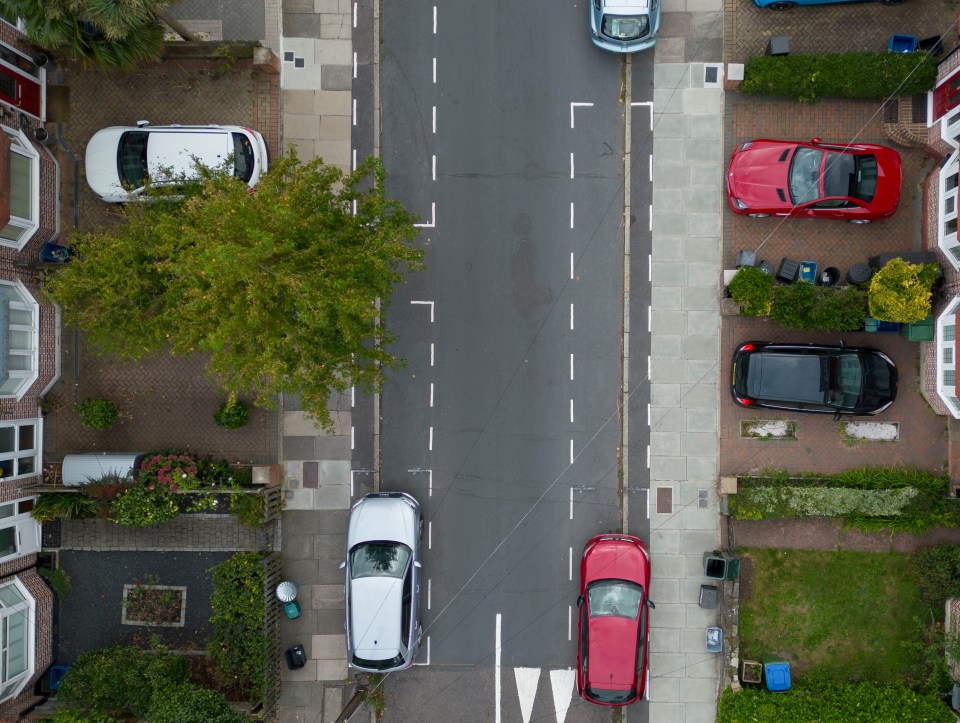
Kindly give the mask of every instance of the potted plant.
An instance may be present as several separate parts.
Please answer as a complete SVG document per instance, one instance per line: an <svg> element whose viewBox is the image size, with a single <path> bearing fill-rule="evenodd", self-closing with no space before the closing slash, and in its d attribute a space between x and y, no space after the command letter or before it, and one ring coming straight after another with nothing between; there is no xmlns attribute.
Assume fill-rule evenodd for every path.
<svg viewBox="0 0 960 723"><path fill-rule="evenodd" d="M925 264L910 264L899 258L894 258L887 262L880 270L876 272L870 282L868 296L869 315L878 320L903 323L917 322L926 318L931 312L932 287L939 274L939 265L935 263Z"/></svg>

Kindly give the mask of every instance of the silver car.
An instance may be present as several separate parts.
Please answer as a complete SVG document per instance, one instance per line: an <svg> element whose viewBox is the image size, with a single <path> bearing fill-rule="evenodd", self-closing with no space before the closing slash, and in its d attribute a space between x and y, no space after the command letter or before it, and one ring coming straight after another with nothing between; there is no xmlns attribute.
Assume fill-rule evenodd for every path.
<svg viewBox="0 0 960 723"><path fill-rule="evenodd" d="M418 651L422 631L419 611L421 566L421 540L423 520L419 503L410 495L397 492L368 494L352 507L347 530L347 558L340 566L346 570L346 640L349 665L359 670L381 673L401 670L411 666Z"/></svg>
<svg viewBox="0 0 960 723"><path fill-rule="evenodd" d="M590 0L591 37L594 44L603 49L619 53L631 53L649 49L655 46L659 30L661 14L661 0Z"/></svg>

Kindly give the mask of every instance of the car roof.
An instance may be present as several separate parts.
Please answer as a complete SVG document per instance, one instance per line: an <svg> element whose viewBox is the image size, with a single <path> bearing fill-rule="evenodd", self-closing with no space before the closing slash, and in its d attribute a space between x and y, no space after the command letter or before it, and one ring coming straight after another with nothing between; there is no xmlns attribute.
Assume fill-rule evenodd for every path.
<svg viewBox="0 0 960 723"><path fill-rule="evenodd" d="M353 654L366 660L385 660L395 658L400 650L401 638L402 591L404 580L391 577L365 577L351 581L350 608L350 627L352 639Z"/></svg>
<svg viewBox="0 0 960 723"><path fill-rule="evenodd" d="M649 10L650 5L649 0L605 0L604 5L604 9L615 9L629 13L643 13Z"/></svg>
<svg viewBox="0 0 960 723"><path fill-rule="evenodd" d="M188 127L171 129L157 129L149 127L142 129L150 134L147 144L147 158L148 172L152 177L167 171L176 176L191 174L195 171L195 159L205 166L213 168L220 167L233 152L231 132L225 129L199 128Z"/></svg>
<svg viewBox="0 0 960 723"><path fill-rule="evenodd" d="M587 684L594 689L623 691L632 689L636 684L638 627L639 621L620 617L602 616L589 619Z"/></svg>
<svg viewBox="0 0 960 723"><path fill-rule="evenodd" d="M752 398L814 403L824 403L826 388L825 390L821 361L823 355L801 353L760 351L751 354L747 372L747 394Z"/></svg>

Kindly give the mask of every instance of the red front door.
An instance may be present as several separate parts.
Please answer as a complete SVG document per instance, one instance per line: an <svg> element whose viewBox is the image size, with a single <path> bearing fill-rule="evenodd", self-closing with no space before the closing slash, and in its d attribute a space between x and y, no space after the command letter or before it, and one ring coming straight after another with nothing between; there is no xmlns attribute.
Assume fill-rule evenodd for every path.
<svg viewBox="0 0 960 723"><path fill-rule="evenodd" d="M0 62L0 101L10 105L21 111L42 119L42 86L37 80L13 69L4 63Z"/></svg>
<svg viewBox="0 0 960 723"><path fill-rule="evenodd" d="M933 92L933 121L937 121L960 103L960 73L956 73L940 85L935 88Z"/></svg>

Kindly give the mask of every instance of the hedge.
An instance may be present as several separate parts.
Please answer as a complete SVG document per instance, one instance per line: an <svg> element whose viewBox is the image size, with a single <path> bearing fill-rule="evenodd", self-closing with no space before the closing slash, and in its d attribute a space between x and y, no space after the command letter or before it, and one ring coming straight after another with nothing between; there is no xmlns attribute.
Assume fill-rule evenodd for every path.
<svg viewBox="0 0 960 723"><path fill-rule="evenodd" d="M862 52L813 55L756 56L747 63L744 79L739 87L740 92L759 95L788 96L803 102L814 102L821 97L828 96L839 98L874 99L923 93L932 89L936 79L936 63L930 55L919 53Z"/></svg>
<svg viewBox="0 0 960 723"><path fill-rule="evenodd" d="M746 688L735 694L728 687L720 697L717 721L721 723L775 722L780 723L902 723L955 723L957 716L935 695L919 694L901 684L879 684L871 682L849 683L833 683L821 680L808 685L800 677L789 691L773 693L760 689Z"/></svg>

